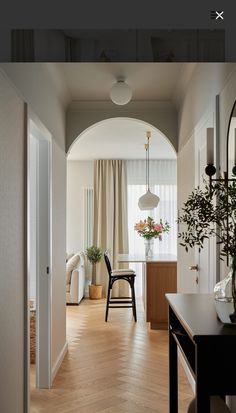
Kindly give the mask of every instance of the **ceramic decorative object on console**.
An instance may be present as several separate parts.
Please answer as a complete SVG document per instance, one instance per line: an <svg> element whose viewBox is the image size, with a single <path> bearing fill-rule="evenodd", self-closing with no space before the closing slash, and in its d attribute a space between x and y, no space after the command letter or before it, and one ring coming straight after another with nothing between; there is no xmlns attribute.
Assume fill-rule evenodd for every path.
<svg viewBox="0 0 236 413"><path fill-rule="evenodd" d="M184 246L186 251L190 248L197 246L199 251L203 248L205 240L214 236L221 248L220 251L221 257L231 261L231 270L225 279L216 284L214 290L214 294L216 311L220 320L224 323L231 324L236 324L236 217L236 103L232 110L228 128L227 141L227 169L223 177L213 178L215 172L213 150L214 145L212 129L207 131L207 135L210 151L210 155L207 156L208 164L205 170L207 175L210 177L209 182L204 181L204 185L202 189L198 187L192 191L182 209L182 213L178 219L178 223L185 226L183 231L178 233L178 237L182 239L180 245Z"/></svg>
<svg viewBox="0 0 236 413"><path fill-rule="evenodd" d="M134 228L140 236L144 238L145 248L145 257L150 259L153 255L154 241L155 238L162 239L162 234L166 232L167 233L169 232L170 226L168 222L163 223L161 219L159 223L155 223L154 219L148 216L144 221L140 220L140 222L135 224Z"/></svg>
<svg viewBox="0 0 236 413"><path fill-rule="evenodd" d="M214 292L216 310L219 317L222 322L227 324L236 323L236 321L234 317L234 299L232 296L232 287L233 279L232 281L234 271L232 267L228 275L222 280L215 285ZM234 277L234 285L235 283L235 275Z"/></svg>

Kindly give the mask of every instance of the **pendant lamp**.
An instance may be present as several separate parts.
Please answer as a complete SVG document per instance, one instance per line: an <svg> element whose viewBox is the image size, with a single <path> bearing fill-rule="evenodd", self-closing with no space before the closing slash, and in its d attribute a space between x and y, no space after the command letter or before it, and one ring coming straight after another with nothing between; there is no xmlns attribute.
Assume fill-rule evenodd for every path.
<svg viewBox="0 0 236 413"><path fill-rule="evenodd" d="M160 200L158 196L154 194L150 191L149 182L149 146L150 148L149 140L151 136L151 132L147 130L146 135L147 139L147 143L145 144L146 158L146 193L139 198L138 205L141 211L142 210L151 210L157 207L158 204Z"/></svg>

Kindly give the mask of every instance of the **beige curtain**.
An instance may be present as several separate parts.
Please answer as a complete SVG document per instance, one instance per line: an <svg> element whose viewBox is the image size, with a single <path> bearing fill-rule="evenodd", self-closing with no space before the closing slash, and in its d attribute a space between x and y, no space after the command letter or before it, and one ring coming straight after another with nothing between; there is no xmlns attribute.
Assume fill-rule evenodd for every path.
<svg viewBox="0 0 236 413"><path fill-rule="evenodd" d="M127 209L127 184L126 161L118 160L96 160L94 167L94 244L109 252L112 268L119 268L117 261L117 253L128 253L128 232ZM97 283L102 284L105 296L107 292L108 275L103 258L102 262L97 265L96 274L97 272ZM128 283L124 281L119 281L114 284L113 291L113 296L127 296L129 289Z"/></svg>

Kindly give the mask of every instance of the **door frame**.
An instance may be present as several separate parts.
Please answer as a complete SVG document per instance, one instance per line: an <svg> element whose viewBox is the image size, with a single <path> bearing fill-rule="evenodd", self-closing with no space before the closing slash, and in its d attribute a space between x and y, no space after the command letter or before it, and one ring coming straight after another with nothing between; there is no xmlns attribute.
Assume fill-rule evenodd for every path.
<svg viewBox="0 0 236 413"><path fill-rule="evenodd" d="M47 166L47 185L45 194L47 190L46 201L47 215L47 259L48 263L45 272L46 278L39 277L39 264L37 261L36 290L36 331L38 332L36 335L36 379L37 387L44 388L50 388L52 384L52 359L51 355L52 339L52 325L51 321L52 315L52 260L52 173L52 135L29 107L27 107L26 112L27 137L26 141L27 161L27 279L26 298L27 336L26 341L27 354L25 363L27 386L27 411L30 412L30 313L29 302L30 280L30 224L29 220L30 206L30 137L32 130L37 135L36 137L40 145L40 139L44 144L45 148L48 157L46 162ZM44 320L40 316L40 308L38 307L39 299L38 294L39 290L39 286L43 287L45 295L41 294L41 302L43 297L44 303L46 307L46 311L44 311ZM44 344L43 347L47 354L46 363L40 358L39 347L39 343ZM37 211L36 230L36 237L38 237L39 216ZM43 207L40 203L39 197L37 196L37 208L41 208L41 212ZM39 250L40 246L37 241L36 251L39 257ZM47 323L42 329L42 321ZM37 169L41 167L38 164Z"/></svg>

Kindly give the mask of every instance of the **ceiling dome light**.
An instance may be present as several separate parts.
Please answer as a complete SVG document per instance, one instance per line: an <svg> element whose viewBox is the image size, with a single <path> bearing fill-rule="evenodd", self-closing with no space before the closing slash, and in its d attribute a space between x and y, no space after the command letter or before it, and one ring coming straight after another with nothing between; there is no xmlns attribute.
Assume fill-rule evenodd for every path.
<svg viewBox="0 0 236 413"><path fill-rule="evenodd" d="M150 190L149 183L149 153L150 145L149 140L151 136L151 132L147 130L146 135L147 139L147 143L145 144L146 158L146 193L139 198L138 205L141 211L142 210L152 210L157 207L158 203L159 203L160 199L157 195L153 194Z"/></svg>
<svg viewBox="0 0 236 413"><path fill-rule="evenodd" d="M132 91L130 87L125 81L121 80L118 80L112 87L110 93L110 97L113 103L117 104L118 105L124 105L128 103L131 100L132 96Z"/></svg>

